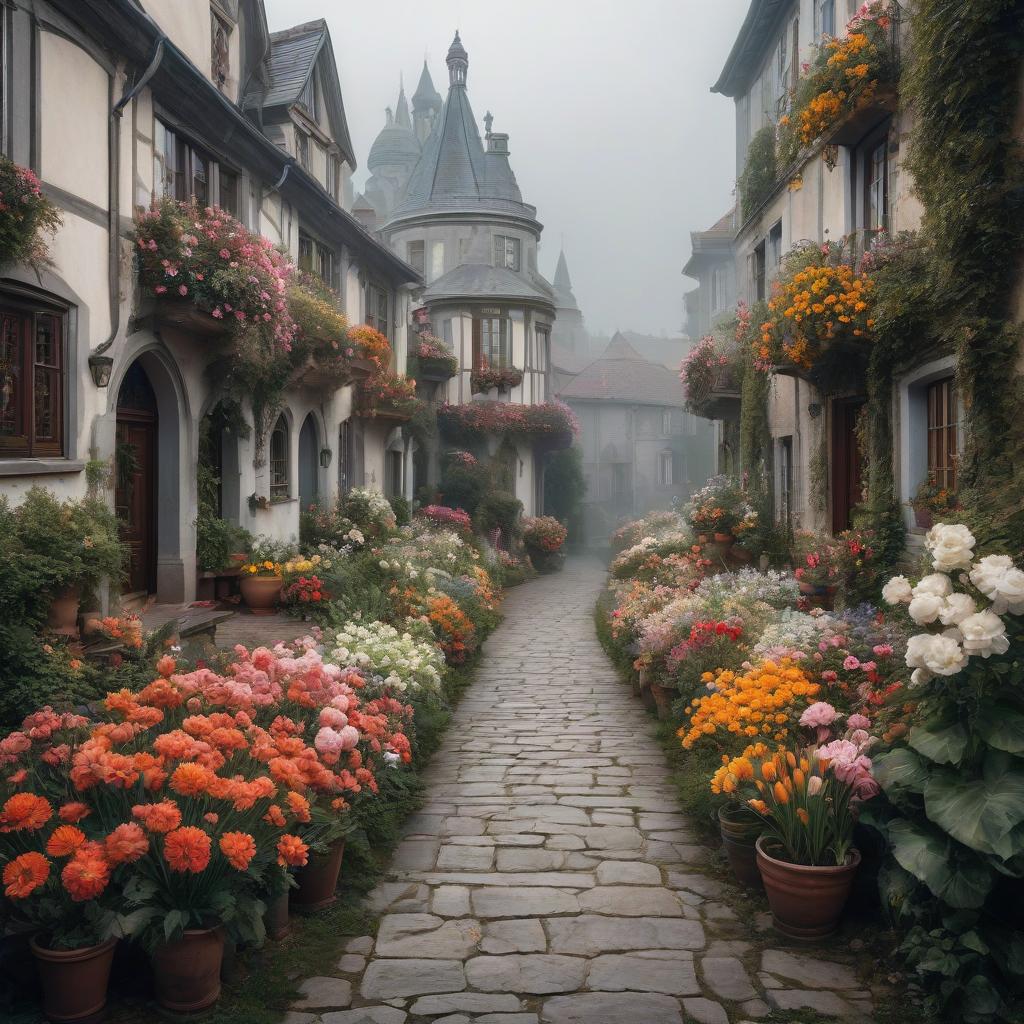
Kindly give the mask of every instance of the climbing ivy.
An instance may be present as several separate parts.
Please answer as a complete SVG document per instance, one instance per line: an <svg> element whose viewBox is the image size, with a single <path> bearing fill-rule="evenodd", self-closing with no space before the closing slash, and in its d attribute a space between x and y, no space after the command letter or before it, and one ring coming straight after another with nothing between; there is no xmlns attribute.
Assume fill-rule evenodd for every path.
<svg viewBox="0 0 1024 1024"><path fill-rule="evenodd" d="M776 154L775 125L769 124L760 129L753 137L747 151L744 169L737 182L741 203L742 218L745 223L753 214L773 193L779 176Z"/></svg>

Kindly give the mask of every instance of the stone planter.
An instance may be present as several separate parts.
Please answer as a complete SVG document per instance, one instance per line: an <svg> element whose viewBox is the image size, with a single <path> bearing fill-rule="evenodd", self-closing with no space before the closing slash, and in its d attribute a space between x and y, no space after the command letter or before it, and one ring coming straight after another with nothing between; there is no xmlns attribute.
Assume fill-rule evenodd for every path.
<svg viewBox="0 0 1024 1024"><path fill-rule="evenodd" d="M70 637L75 637L79 636L78 621L81 594L78 587L68 587L53 596L48 617L47 626L51 632Z"/></svg>
<svg viewBox="0 0 1024 1024"><path fill-rule="evenodd" d="M720 807L718 811L718 817L723 847L733 873L738 881L747 888L763 889L763 882L757 864L756 842L763 830L763 823L751 812Z"/></svg>
<svg viewBox="0 0 1024 1024"><path fill-rule="evenodd" d="M559 550L554 552L528 546L527 552L534 567L538 573L547 574L559 571L563 568L565 560L565 551Z"/></svg>
<svg viewBox="0 0 1024 1024"><path fill-rule="evenodd" d="M330 906L337 900L336 889L345 847L345 839L340 839L331 846L326 854L311 854L307 865L296 872L297 887L291 891L290 899L292 908L298 912L312 913Z"/></svg>
<svg viewBox="0 0 1024 1024"><path fill-rule="evenodd" d="M282 576L269 576L249 575L240 577L239 586L243 599L253 615L264 616L273 614L277 608L283 584Z"/></svg>
<svg viewBox="0 0 1024 1024"><path fill-rule="evenodd" d="M813 866L792 864L772 856L765 851L767 837L762 836L756 842L757 864L763 881L776 930L792 938L804 940L818 940L836 931L861 859L859 851L852 848L846 865L838 866Z"/></svg>
<svg viewBox="0 0 1024 1024"><path fill-rule="evenodd" d="M33 937L30 941L30 948L35 959L42 987L43 1010L48 1020L56 1022L71 1022L97 1019L106 1004L108 982L117 938L112 938L101 944L80 949L54 950L44 947Z"/></svg>
<svg viewBox="0 0 1024 1024"><path fill-rule="evenodd" d="M152 954L152 961L157 1002L165 1009L180 1013L191 1013L211 1007L219 999L221 985L220 976L224 950L224 930L220 926L210 929L186 930L178 941L159 946Z"/></svg>
<svg viewBox="0 0 1024 1024"><path fill-rule="evenodd" d="M716 532L713 534L715 542L724 545L731 544L733 540L732 533Z"/></svg>

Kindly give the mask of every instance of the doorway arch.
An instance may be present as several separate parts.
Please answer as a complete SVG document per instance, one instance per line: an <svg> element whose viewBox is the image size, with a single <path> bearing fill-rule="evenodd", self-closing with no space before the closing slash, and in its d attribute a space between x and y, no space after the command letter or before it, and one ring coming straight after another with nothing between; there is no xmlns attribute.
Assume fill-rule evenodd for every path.
<svg viewBox="0 0 1024 1024"><path fill-rule="evenodd" d="M301 509L305 509L319 501L319 452L321 448L318 425L312 412L306 416L299 433L298 450L298 491Z"/></svg>

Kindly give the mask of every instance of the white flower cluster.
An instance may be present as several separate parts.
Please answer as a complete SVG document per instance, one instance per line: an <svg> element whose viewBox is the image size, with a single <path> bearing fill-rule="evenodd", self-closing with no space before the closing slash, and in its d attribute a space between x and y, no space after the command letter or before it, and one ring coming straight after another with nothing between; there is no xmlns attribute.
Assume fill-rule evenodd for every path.
<svg viewBox="0 0 1024 1024"><path fill-rule="evenodd" d="M353 621L349 623L335 635L326 659L343 666L355 668L374 676L379 685L400 692L425 690L436 691L440 686L444 660L443 653L435 644L418 640L407 632L400 632L393 626L377 621L365 624Z"/></svg>
<svg viewBox="0 0 1024 1024"><path fill-rule="evenodd" d="M889 605L906 604L909 615L917 625L943 627L940 632L927 632L911 637L907 645L906 664L913 669L911 684L919 685L936 676L952 676L962 671L971 656L986 658L1007 653L1009 641L1001 614L1024 615L1024 571L1017 568L1009 556L989 555L973 562L976 540L967 527L962 525L937 524L927 533L926 542L935 572L925 576L914 586L903 575L890 579L882 589L882 597ZM980 608L971 593L955 591L950 574L958 571L960 584L971 583L979 593L991 601L990 607Z"/></svg>

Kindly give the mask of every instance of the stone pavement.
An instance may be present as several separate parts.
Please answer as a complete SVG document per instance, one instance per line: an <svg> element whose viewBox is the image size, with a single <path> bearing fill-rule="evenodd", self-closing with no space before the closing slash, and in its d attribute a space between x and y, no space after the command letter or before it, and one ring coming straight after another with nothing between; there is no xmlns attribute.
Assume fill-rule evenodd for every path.
<svg viewBox="0 0 1024 1024"><path fill-rule="evenodd" d="M853 1020L871 1020L872 998L850 967L799 951L764 949L753 920L741 921L725 899L729 889L706 870L712 857L680 813L651 721L605 656L594 633L593 605L605 575L597 563L571 560L562 574L541 578L509 593L504 623L488 642L484 659L427 774L428 804L410 820L387 877L369 898L382 917L377 935L352 939L339 963L320 965L321 976L305 980L287 1024L470 1024L736 1024L802 1006Z"/></svg>

